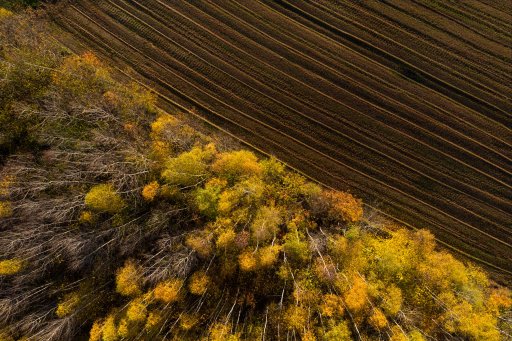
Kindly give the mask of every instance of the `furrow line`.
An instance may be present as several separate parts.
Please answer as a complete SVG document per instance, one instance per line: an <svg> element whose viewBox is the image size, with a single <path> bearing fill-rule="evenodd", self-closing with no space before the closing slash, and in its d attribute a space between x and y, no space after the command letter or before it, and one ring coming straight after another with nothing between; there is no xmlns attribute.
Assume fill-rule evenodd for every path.
<svg viewBox="0 0 512 341"><path fill-rule="evenodd" d="M312 28L323 34L329 32L339 38L350 42L364 51L371 54L382 63L397 69L404 69L411 79L421 82L442 94L453 98L457 98L460 104L484 113L498 123L500 123L506 127L510 125L511 119L511 114L505 109L496 106L485 100L471 94L455 85L451 84L428 72L413 65L408 62L381 49L347 32L340 29L310 13L284 0L275 0L284 10L293 12L303 18L313 26Z"/></svg>
<svg viewBox="0 0 512 341"><path fill-rule="evenodd" d="M336 4L326 0L314 2L309 1L314 5L321 6L334 15L342 13L355 21L376 27L382 27L382 34L391 39L399 41L410 48L415 49L418 53L426 55L430 58L435 59L437 63L441 60L449 60L452 68L457 68L458 72L470 73L474 77L480 77L480 81L486 83L488 90L492 92L495 96L506 97L502 92L511 90L503 84L508 84L512 79L509 74L504 70L497 70L504 66L502 61L500 65L490 64L489 59L485 59L473 55L471 59L466 56L467 52L461 53L461 51L453 52L453 47L446 44L442 41L435 39L414 28L410 28L406 29L399 23L386 16L378 15L368 10L361 5L348 2L340 4Z"/></svg>

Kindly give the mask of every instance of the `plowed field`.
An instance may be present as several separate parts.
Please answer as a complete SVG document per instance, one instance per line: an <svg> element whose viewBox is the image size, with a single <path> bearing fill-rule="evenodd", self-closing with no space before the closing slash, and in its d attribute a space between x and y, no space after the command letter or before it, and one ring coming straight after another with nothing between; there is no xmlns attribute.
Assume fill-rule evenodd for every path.
<svg viewBox="0 0 512 341"><path fill-rule="evenodd" d="M158 92L164 105L172 105L193 113L257 149L270 154L328 186L351 191L366 201L370 210L374 208L412 227L429 227L441 242L493 268L496 273L509 278L512 274L512 136L511 132L512 58L512 14L499 2L470 0L462 2L434 0L393 1L245 1L205 0L191 1L149 0L77 0L63 7L55 17L56 24L74 38L64 41L75 51L92 50L106 58Z"/></svg>

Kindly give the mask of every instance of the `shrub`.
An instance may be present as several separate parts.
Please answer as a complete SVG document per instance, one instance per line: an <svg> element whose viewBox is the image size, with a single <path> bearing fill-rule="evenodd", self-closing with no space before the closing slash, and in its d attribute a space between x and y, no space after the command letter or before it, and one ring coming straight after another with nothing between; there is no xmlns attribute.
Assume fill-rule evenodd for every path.
<svg viewBox="0 0 512 341"><path fill-rule="evenodd" d="M10 11L4 8L0 7L0 20L7 17L11 16L13 13Z"/></svg>
<svg viewBox="0 0 512 341"><path fill-rule="evenodd" d="M66 316L73 312L79 304L80 302L80 296L78 292L73 292L64 296L57 306L56 313L57 316L61 318Z"/></svg>
<svg viewBox="0 0 512 341"><path fill-rule="evenodd" d="M122 295L128 296L132 296L139 295L141 292L140 281L141 271L139 267L132 261L129 260L125 262L124 266L117 271L116 278L116 291Z"/></svg>
<svg viewBox="0 0 512 341"><path fill-rule="evenodd" d="M239 255L238 260L240 268L243 271L248 272L256 270L257 264L257 260L255 254L251 251L245 251Z"/></svg>
<svg viewBox="0 0 512 341"><path fill-rule="evenodd" d="M22 260L14 258L15 259L11 259L5 260L0 261L0 275L3 276L9 275L13 275L21 271L24 265L24 263Z"/></svg>
<svg viewBox="0 0 512 341"><path fill-rule="evenodd" d="M369 324L376 329L379 330L386 328L388 324L387 320L385 316L382 312L382 311L377 308L373 309L372 313L369 319Z"/></svg>
<svg viewBox="0 0 512 341"><path fill-rule="evenodd" d="M167 183L182 186L196 186L206 179L208 176L209 164L216 152L214 144L211 144L203 148L199 147L194 147L191 151L180 154L178 157L172 158L167 161L165 168L162 173L162 177Z"/></svg>
<svg viewBox="0 0 512 341"><path fill-rule="evenodd" d="M195 295L202 295L206 292L208 285L210 282L210 278L202 271L196 271L191 277L189 281L189 292Z"/></svg>
<svg viewBox="0 0 512 341"><path fill-rule="evenodd" d="M179 293L183 285L183 281L180 279L170 279L165 281L158 284L155 288L153 292L154 294L154 298L161 301L165 303L171 303L179 300Z"/></svg>
<svg viewBox="0 0 512 341"><path fill-rule="evenodd" d="M7 218L11 216L12 216L13 212L11 203L7 201L0 201L0 219L3 218Z"/></svg>
<svg viewBox="0 0 512 341"><path fill-rule="evenodd" d="M126 314L127 318L131 321L141 322L146 320L147 313L147 309L145 304L144 303L141 299L134 299L129 303Z"/></svg>
<svg viewBox="0 0 512 341"><path fill-rule="evenodd" d="M243 177L257 176L261 174L262 170L257 158L252 152L244 150L239 150L241 151L226 152L219 155L212 166L212 170L219 176L226 179L231 182Z"/></svg>
<svg viewBox="0 0 512 341"><path fill-rule="evenodd" d="M158 194L160 186L157 181L153 181L145 186L144 187L142 191L142 195L145 201L153 201Z"/></svg>
<svg viewBox="0 0 512 341"><path fill-rule="evenodd" d="M89 341L101 341L102 334L103 330L103 322L100 320L96 320L93 324L90 330L89 335Z"/></svg>
<svg viewBox="0 0 512 341"><path fill-rule="evenodd" d="M99 212L107 212L113 214L120 212L125 206L124 202L120 196L115 190L111 184L100 184L91 188L85 197L85 202L86 206L90 208Z"/></svg>

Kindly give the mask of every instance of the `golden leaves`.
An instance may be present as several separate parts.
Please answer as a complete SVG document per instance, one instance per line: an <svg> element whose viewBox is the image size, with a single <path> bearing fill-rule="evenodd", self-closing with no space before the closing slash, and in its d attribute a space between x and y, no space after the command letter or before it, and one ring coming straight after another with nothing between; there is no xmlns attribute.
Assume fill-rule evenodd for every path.
<svg viewBox="0 0 512 341"><path fill-rule="evenodd" d="M132 296L137 295L141 293L140 282L141 270L133 261L129 260L125 262L124 266L117 271L116 278L116 291L122 295L128 296Z"/></svg>

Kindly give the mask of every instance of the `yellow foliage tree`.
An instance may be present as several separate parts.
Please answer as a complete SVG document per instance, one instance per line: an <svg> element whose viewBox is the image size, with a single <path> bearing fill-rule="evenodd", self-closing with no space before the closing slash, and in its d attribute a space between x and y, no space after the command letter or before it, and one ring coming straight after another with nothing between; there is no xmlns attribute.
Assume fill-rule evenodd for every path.
<svg viewBox="0 0 512 341"><path fill-rule="evenodd" d="M126 314L127 318L131 321L142 322L146 320L147 313L147 309L146 305L141 298L136 298L129 303Z"/></svg>
<svg viewBox="0 0 512 341"><path fill-rule="evenodd" d="M196 271L191 277L189 281L189 290L192 294L197 295L202 295L206 292L208 285L210 282L210 278L206 274L204 271Z"/></svg>
<svg viewBox="0 0 512 341"><path fill-rule="evenodd" d="M89 224L93 222L95 217L94 218L94 214L91 211L87 210L85 210L81 212L80 217L79 219L80 223L87 224Z"/></svg>
<svg viewBox="0 0 512 341"><path fill-rule="evenodd" d="M347 321L343 321L339 323L334 325L324 334L322 339L325 341L351 341L352 339L350 330L346 322Z"/></svg>
<svg viewBox="0 0 512 341"><path fill-rule="evenodd" d="M231 182L240 178L241 177L259 176L262 172L262 168L258 162L257 157L252 152L245 150L240 150L238 151L228 152L220 154L212 165L212 170L221 177L225 178Z"/></svg>
<svg viewBox="0 0 512 341"><path fill-rule="evenodd" d="M237 183L231 188L225 190L219 195L218 212L223 216L229 215L234 220L247 221L249 214L247 209L256 207L260 204L264 193L265 187L264 183L258 178L253 177ZM240 213L245 210L247 214Z"/></svg>
<svg viewBox="0 0 512 341"><path fill-rule="evenodd" d="M101 341L103 329L103 321L101 320L95 320L93 324L90 331L89 336L89 341Z"/></svg>
<svg viewBox="0 0 512 341"><path fill-rule="evenodd" d="M80 302L80 296L78 292L71 292L73 293L66 294L60 302L58 303L56 311L56 315L61 318L66 316L73 312L79 304Z"/></svg>
<svg viewBox="0 0 512 341"><path fill-rule="evenodd" d="M133 261L129 260L125 262L124 266L117 271L116 278L116 291L121 294L127 296L133 296L141 294L140 282L140 278L141 270Z"/></svg>
<svg viewBox="0 0 512 341"><path fill-rule="evenodd" d="M409 341L426 341L426 339L421 332L417 330L414 330L408 333L408 337Z"/></svg>
<svg viewBox="0 0 512 341"><path fill-rule="evenodd" d="M165 303L169 303L174 302L179 300L179 293L183 285L183 280L179 279L170 279L160 283L155 287L154 291L154 295L155 299L159 300Z"/></svg>
<svg viewBox="0 0 512 341"><path fill-rule="evenodd" d="M151 131L150 135L152 142L152 151L154 155L158 160L162 161L169 157L171 150L171 146L169 142L166 137L168 131L176 127L179 123L177 119L173 116L166 113L161 113L157 118L151 125Z"/></svg>
<svg viewBox="0 0 512 341"><path fill-rule="evenodd" d="M504 310L512 308L512 295L511 291L507 288L501 287L503 288L496 288L492 290L489 296L487 303L489 309L494 315L498 316L501 310Z"/></svg>
<svg viewBox="0 0 512 341"><path fill-rule="evenodd" d="M6 18L12 15L13 13L10 11L2 7L0 7L0 20L4 18Z"/></svg>
<svg viewBox="0 0 512 341"><path fill-rule="evenodd" d="M3 218L7 218L12 216L13 212L11 203L8 201L0 201L0 219Z"/></svg>
<svg viewBox="0 0 512 341"><path fill-rule="evenodd" d="M113 86L113 81L111 77L109 69L105 67L95 55L89 52L79 55L74 55L66 58L62 64L52 75L53 83L62 89L64 93L70 92L74 97L81 97L87 94L96 93L103 93L109 87Z"/></svg>
<svg viewBox="0 0 512 341"><path fill-rule="evenodd" d="M236 236L236 234L232 228L228 228L220 233L217 238L216 245L217 249L220 249L225 251L232 246L235 240Z"/></svg>
<svg viewBox="0 0 512 341"><path fill-rule="evenodd" d="M301 339L303 341L316 341L317 339L314 333L310 330L307 330L302 334Z"/></svg>
<svg viewBox="0 0 512 341"><path fill-rule="evenodd" d="M345 257L347 255L348 247L348 240L342 235L335 235L328 239L328 243L327 245L329 254L336 260L338 261L342 261Z"/></svg>
<svg viewBox="0 0 512 341"><path fill-rule="evenodd" d="M397 325L396 325L391 328L391 334L390 341L409 341L407 336L403 330L402 328L401 328Z"/></svg>
<svg viewBox="0 0 512 341"><path fill-rule="evenodd" d="M156 120L151 124L151 138L156 140L162 138L166 134L166 130L176 127L179 123L177 118L167 113L160 113Z"/></svg>
<svg viewBox="0 0 512 341"><path fill-rule="evenodd" d="M451 255L445 252L435 252L427 255L425 262L422 263L417 267L423 279L431 286L440 290L455 289L459 290L468 284L469 280L468 274L463 264Z"/></svg>
<svg viewBox="0 0 512 341"><path fill-rule="evenodd" d="M149 331L156 327L162 320L162 316L160 313L156 312L150 312L147 318L144 328L147 331Z"/></svg>
<svg viewBox="0 0 512 341"><path fill-rule="evenodd" d="M392 284L388 288L384 290L384 294L382 302L380 306L384 311L387 315L391 317L396 315L400 311L402 303L402 293L401 289Z"/></svg>
<svg viewBox="0 0 512 341"><path fill-rule="evenodd" d="M257 262L256 255L251 251L246 251L242 253L241 253L238 258L239 265L241 270L246 272L255 271L257 268Z"/></svg>
<svg viewBox="0 0 512 341"><path fill-rule="evenodd" d="M387 327L388 323L388 322L385 316L381 310L377 308L374 308L369 318L369 324L374 328L378 330L381 330Z"/></svg>
<svg viewBox="0 0 512 341"><path fill-rule="evenodd" d="M122 318L119 322L118 324L117 333L119 337L124 338L128 338L128 337L130 333L129 319L125 318Z"/></svg>
<svg viewBox="0 0 512 341"><path fill-rule="evenodd" d="M251 228L253 238L260 242L266 241L274 237L279 230L279 226L282 222L282 213L280 209L274 206L262 206L258 211L255 218L252 223Z"/></svg>
<svg viewBox="0 0 512 341"><path fill-rule="evenodd" d="M115 316L111 314L111 315L108 316L103 324L102 331L102 341L114 341L118 340L118 336L117 331L115 320Z"/></svg>
<svg viewBox="0 0 512 341"><path fill-rule="evenodd" d="M344 312L343 302L342 298L334 294L324 294L323 297L322 302L319 308L320 313L325 316L331 318L339 318L343 316Z"/></svg>
<svg viewBox="0 0 512 341"><path fill-rule="evenodd" d="M296 230L292 230L284 236L284 240L283 249L287 258L292 261L298 263L307 262L311 257L311 252L308 244L304 237L303 233Z"/></svg>
<svg viewBox="0 0 512 341"><path fill-rule="evenodd" d="M268 245L270 246L263 247L258 250L258 262L259 266L263 268L267 268L272 266L277 262L279 254L281 247L277 245Z"/></svg>
<svg viewBox="0 0 512 341"><path fill-rule="evenodd" d="M229 325L221 323L215 323L210 327L209 332L209 336L208 340L213 341L240 341L240 337L239 333L231 333Z"/></svg>
<svg viewBox="0 0 512 341"><path fill-rule="evenodd" d="M216 153L215 147L212 143L203 148L199 147L195 147L188 152L183 153L176 157L168 160L162 173L162 177L167 183L182 186L194 186L198 185L207 178L208 174L209 164Z"/></svg>
<svg viewBox="0 0 512 341"><path fill-rule="evenodd" d="M370 244L372 247L372 257L375 261L375 270L378 271L379 275L386 280L401 280L405 279L414 272L419 261L419 257L422 257L413 246L411 241L412 233L403 229L391 233L391 238L383 239L372 238Z"/></svg>
<svg viewBox="0 0 512 341"><path fill-rule="evenodd" d="M124 202L120 196L115 190L111 184L100 184L91 188L89 192L85 195L85 202L86 206L90 208L99 212L107 212L113 214L120 212L125 206Z"/></svg>
<svg viewBox="0 0 512 341"><path fill-rule="evenodd" d="M206 216L213 218L217 215L217 209L218 203L220 196L221 191L227 186L226 180L217 178L213 178L205 184L204 188L200 188L196 190L194 199L199 210L202 213Z"/></svg>
<svg viewBox="0 0 512 341"><path fill-rule="evenodd" d="M308 313L306 309L302 307L294 305L290 305L286 310L284 316L287 325L289 329L293 329L299 331L305 329L308 318Z"/></svg>
<svg viewBox="0 0 512 341"><path fill-rule="evenodd" d="M154 181L150 183L146 185L145 185L142 191L142 197L147 201L153 201L154 199L158 194L160 186L157 181Z"/></svg>
<svg viewBox="0 0 512 341"><path fill-rule="evenodd" d="M11 275L15 274L21 271L24 265L24 263L22 260L15 258L11 259L9 259L0 261L0 276Z"/></svg>
<svg viewBox="0 0 512 341"><path fill-rule="evenodd" d="M191 234L187 236L186 241L186 245L198 253L199 256L203 258L207 258L213 253L212 236L211 234L201 233Z"/></svg>
<svg viewBox="0 0 512 341"><path fill-rule="evenodd" d="M198 318L195 316L190 314L184 313L186 314L182 314L180 320L180 327L184 330L189 330L193 328L198 322Z"/></svg>
<svg viewBox="0 0 512 341"><path fill-rule="evenodd" d="M351 313L359 311L365 307L367 303L368 295L367 285L365 280L360 277L361 276L354 275L352 282L352 287L344 294L345 303L347 307Z"/></svg>

